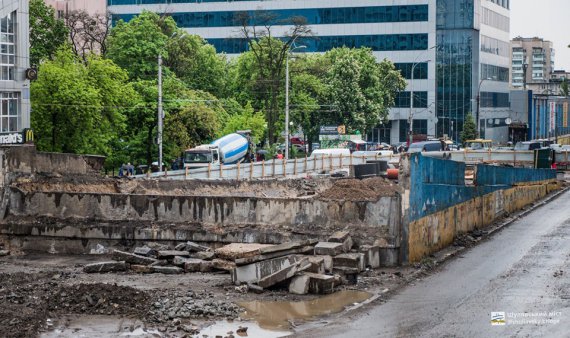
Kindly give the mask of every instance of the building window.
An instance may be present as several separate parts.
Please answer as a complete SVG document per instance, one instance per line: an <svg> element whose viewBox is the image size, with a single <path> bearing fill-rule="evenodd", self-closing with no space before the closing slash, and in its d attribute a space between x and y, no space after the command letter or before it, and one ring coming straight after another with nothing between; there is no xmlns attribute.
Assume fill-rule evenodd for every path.
<svg viewBox="0 0 570 338"><path fill-rule="evenodd" d="M18 110L19 104L19 97L18 93L4 92L0 94L0 132L14 132L19 130L19 117L20 115Z"/></svg>
<svg viewBox="0 0 570 338"><path fill-rule="evenodd" d="M14 29L15 23L15 12L13 12L8 16L0 19L0 80L6 81L10 80L14 80L16 48L15 43L15 33Z"/></svg>
<svg viewBox="0 0 570 338"><path fill-rule="evenodd" d="M414 79L428 79L428 63L418 63L414 69ZM395 68L400 71L402 76L406 79L411 79L413 63L395 63Z"/></svg>
<svg viewBox="0 0 570 338"><path fill-rule="evenodd" d="M398 92L395 98L395 103L394 108L410 108L410 91L401 91L403 92ZM427 102L428 93L424 91L414 91L414 108L427 108L428 105Z"/></svg>

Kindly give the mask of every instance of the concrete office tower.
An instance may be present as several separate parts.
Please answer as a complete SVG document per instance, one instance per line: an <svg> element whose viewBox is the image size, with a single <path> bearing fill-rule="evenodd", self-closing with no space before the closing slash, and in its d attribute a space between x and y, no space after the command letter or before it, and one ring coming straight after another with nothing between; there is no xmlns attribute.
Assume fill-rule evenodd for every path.
<svg viewBox="0 0 570 338"><path fill-rule="evenodd" d="M29 0L0 0L0 132L4 134L18 132L30 127L30 83L26 76L29 66ZM6 142L2 141L2 144L19 142Z"/></svg>
<svg viewBox="0 0 570 338"><path fill-rule="evenodd" d="M517 37L511 41L511 48L512 52L511 56L512 64L512 80L511 84L513 88L522 89L525 85L545 83L549 82L552 73L554 69L554 57L555 55L552 42L537 37L529 38Z"/></svg>
<svg viewBox="0 0 570 338"><path fill-rule="evenodd" d="M67 12L83 10L91 15L96 14L102 14L106 13L106 0L45 0L46 4L53 7L56 11L56 16L59 18L63 18Z"/></svg>
<svg viewBox="0 0 570 338"><path fill-rule="evenodd" d="M202 1L192 0L108 0L108 11L114 14L114 20L122 19L127 21L144 10L148 10L169 15L188 32L204 37L221 52L236 54L245 51L248 47L239 34L240 28L235 19L236 13L266 11L275 13L281 20L292 16L305 16L316 38L302 41L306 52L325 52L335 47L370 47L379 60L386 58L394 62L408 81L408 89L400 93L396 100L396 106L390 111L389 122L374 129L368 136L369 140L394 144L406 141L412 88L414 93L413 126L414 134L437 136L448 135L457 141L467 112L475 112L477 95L481 78L494 78L481 84L482 110L485 117L500 116L508 111L509 51L509 2L493 0L340 0L333 1L313 0L243 0L239 1L215 0ZM277 24L273 27L274 36L282 36L290 27ZM413 67L414 71L413 82L411 71Z"/></svg>

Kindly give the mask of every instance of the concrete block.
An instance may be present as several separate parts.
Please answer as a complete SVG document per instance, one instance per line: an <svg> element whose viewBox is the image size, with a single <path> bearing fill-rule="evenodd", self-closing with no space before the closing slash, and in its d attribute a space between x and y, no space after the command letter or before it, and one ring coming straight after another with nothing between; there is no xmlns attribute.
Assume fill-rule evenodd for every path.
<svg viewBox="0 0 570 338"><path fill-rule="evenodd" d="M6 250L0 250L0 257L4 256L8 256L10 253L10 251Z"/></svg>
<svg viewBox="0 0 570 338"><path fill-rule="evenodd" d="M328 294L334 292L335 282L335 277L333 276L319 274L309 273L302 273L310 279L309 284L309 293L314 294Z"/></svg>
<svg viewBox="0 0 570 338"><path fill-rule="evenodd" d="M319 242L315 247L314 251L315 255L324 255L335 256L342 253L344 251L344 247L343 243L325 242Z"/></svg>
<svg viewBox="0 0 570 338"><path fill-rule="evenodd" d="M296 248L282 251L273 252L265 254L253 256L254 257L240 258L235 260L236 265L244 265L262 261L275 258L296 254L314 254L314 246L305 246Z"/></svg>
<svg viewBox="0 0 570 338"><path fill-rule="evenodd" d="M134 253L134 254L147 257L156 256L158 251L147 246L142 246L144 247L139 247L135 248Z"/></svg>
<svg viewBox="0 0 570 338"><path fill-rule="evenodd" d="M200 271L202 262L205 262L202 260L193 258L189 258L185 260L184 266L184 270L187 272L198 272Z"/></svg>
<svg viewBox="0 0 570 338"><path fill-rule="evenodd" d="M364 245L360 247L359 251L364 254L364 265L373 269L376 269L380 267L380 247L376 246L370 246Z"/></svg>
<svg viewBox="0 0 570 338"><path fill-rule="evenodd" d="M291 278L299 271L306 267L310 265L307 259L303 259L298 262L288 267L282 269L270 275L264 277L259 280L257 284L263 288L267 288L281 282Z"/></svg>
<svg viewBox="0 0 570 338"><path fill-rule="evenodd" d="M286 268L297 263L301 259L295 255L288 255L290 256L280 257L237 267L232 272L232 282L238 285L249 282L256 283L263 278Z"/></svg>
<svg viewBox="0 0 570 338"><path fill-rule="evenodd" d="M151 266L165 266L169 265L169 262L166 260L157 260L156 262L150 265Z"/></svg>
<svg viewBox="0 0 570 338"><path fill-rule="evenodd" d="M259 255L261 254L260 251L263 248L273 246L273 245L253 243L232 243L215 250L215 253L218 258L234 261L241 258L247 258Z"/></svg>
<svg viewBox="0 0 570 338"><path fill-rule="evenodd" d="M178 266L183 267L187 260L189 260L189 258L188 257L176 256L172 259L172 264Z"/></svg>
<svg viewBox="0 0 570 338"><path fill-rule="evenodd" d="M130 265L130 270L137 273L151 273L153 272L153 268L152 266L144 265Z"/></svg>
<svg viewBox="0 0 570 338"><path fill-rule="evenodd" d="M310 277L304 274L301 274L296 276L292 278L290 283L289 286L289 293L301 295L307 294L309 292L310 278Z"/></svg>
<svg viewBox="0 0 570 338"><path fill-rule="evenodd" d="M156 273L169 274L180 274L184 272L184 270L183 269L178 267L162 266L153 266L152 269L152 271Z"/></svg>
<svg viewBox="0 0 570 338"><path fill-rule="evenodd" d="M309 256L307 258L310 264L308 268L303 271L319 274L325 274L325 258L322 256Z"/></svg>
<svg viewBox="0 0 570 338"><path fill-rule="evenodd" d="M100 262L96 263L88 264L84 266L83 271L87 273L102 273L106 272L125 271L127 268L126 262L122 261L121 262L113 261L107 262Z"/></svg>
<svg viewBox="0 0 570 338"><path fill-rule="evenodd" d="M181 243L177 245L176 245L174 249L178 251L185 251L186 249L186 243Z"/></svg>
<svg viewBox="0 0 570 338"><path fill-rule="evenodd" d="M312 257L323 258L324 262L324 268L326 273L332 273L333 269L333 257L329 255L317 255L319 256L314 256Z"/></svg>
<svg viewBox="0 0 570 338"><path fill-rule="evenodd" d="M211 272L214 270L214 266L212 261L202 261L200 265L200 272Z"/></svg>
<svg viewBox="0 0 570 338"><path fill-rule="evenodd" d="M153 258L149 257L142 256L130 253L117 250L114 250L112 254L112 259L118 261L124 261L130 264L139 265L150 265L156 262L157 260Z"/></svg>
<svg viewBox="0 0 570 338"><path fill-rule="evenodd" d="M185 243L185 249L186 251L195 252L199 252L204 251L208 252L213 250L210 247L202 245L199 244L194 242L189 241Z"/></svg>
<svg viewBox="0 0 570 338"><path fill-rule="evenodd" d="M345 267L358 269L358 272L361 272L365 270L365 259L363 253L348 253L344 254L338 255L333 258L333 263L334 267Z"/></svg>
<svg viewBox="0 0 570 338"><path fill-rule="evenodd" d="M263 248L260 249L260 253L261 255L273 253L281 251L284 251L302 247L308 245L308 242L304 241L302 242L289 242L271 246Z"/></svg>
<svg viewBox="0 0 570 338"><path fill-rule="evenodd" d="M399 248L391 246L387 247L380 247L379 250L379 258L380 266L387 267L393 267L398 265L399 261Z"/></svg>
<svg viewBox="0 0 570 338"><path fill-rule="evenodd" d="M161 259L171 259L175 257L175 256L188 257L190 256L190 252L186 251L168 250L164 250L162 251L158 251L158 258Z"/></svg>
<svg viewBox="0 0 570 338"><path fill-rule="evenodd" d="M215 253L212 251L202 251L198 252L192 252L190 255L191 258L195 258L205 260L211 260L215 257Z"/></svg>
<svg viewBox="0 0 570 338"><path fill-rule="evenodd" d="M345 253L350 251L352 249L353 243L352 239L349 232L347 231L338 231L334 233L329 237L328 242L341 243L343 244L343 250Z"/></svg>
<svg viewBox="0 0 570 338"><path fill-rule="evenodd" d="M236 268L236 264L233 262L221 259L213 259L212 261L214 269L219 270L227 271L230 272L234 269Z"/></svg>

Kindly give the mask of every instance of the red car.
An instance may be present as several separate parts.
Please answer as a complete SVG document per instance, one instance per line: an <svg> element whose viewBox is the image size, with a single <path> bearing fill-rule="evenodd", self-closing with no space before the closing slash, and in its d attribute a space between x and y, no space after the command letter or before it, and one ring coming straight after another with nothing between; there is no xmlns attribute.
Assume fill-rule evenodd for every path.
<svg viewBox="0 0 570 338"><path fill-rule="evenodd" d="M296 145L294 144L303 145L305 144L304 140L299 137L291 137L290 140L290 144Z"/></svg>

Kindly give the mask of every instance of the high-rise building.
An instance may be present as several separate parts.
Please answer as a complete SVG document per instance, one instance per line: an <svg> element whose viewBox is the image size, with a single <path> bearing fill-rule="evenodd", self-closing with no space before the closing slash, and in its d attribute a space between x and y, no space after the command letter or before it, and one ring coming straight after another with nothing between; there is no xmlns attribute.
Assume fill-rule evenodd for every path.
<svg viewBox="0 0 570 338"><path fill-rule="evenodd" d="M172 16L179 26L191 33L200 35L216 47L218 51L233 55L244 51L248 48L240 33L240 24L235 20L236 14L246 12L251 16L260 12L270 13L280 19L303 15L315 35L315 39L303 41L307 52L325 52L335 47L370 47L379 60L386 58L394 62L408 81L408 89L398 94L395 107L390 111L389 122L376 128L368 135L369 140L387 142L393 144L406 141L409 128L411 98L413 93L412 125L414 133L433 136L447 135L458 141L465 116L477 111L477 98L480 97L480 116L482 121L487 118L508 116L510 51L509 46L509 0L340 0L334 1L310 0L108 0L108 11L114 14L114 20L122 19L127 21L144 10L152 11ZM273 24L273 36L282 36L291 28L277 19ZM484 122L480 129L488 129L491 135L495 125Z"/></svg>
<svg viewBox="0 0 570 338"><path fill-rule="evenodd" d="M52 6L56 10L56 14L57 18L64 18L66 13L73 11L78 11L83 10L91 15L98 14L106 14L106 0L44 0L47 5Z"/></svg>
<svg viewBox="0 0 570 338"><path fill-rule="evenodd" d="M30 126L30 82L27 77L33 77L33 71L29 69L29 0L0 0L0 134L0 144L24 143L17 134Z"/></svg>
<svg viewBox="0 0 570 338"><path fill-rule="evenodd" d="M554 69L554 58L555 54L552 42L537 37L529 38L518 37L511 40L512 80L511 84L513 88L520 89L527 85L548 83L551 78L551 74Z"/></svg>

